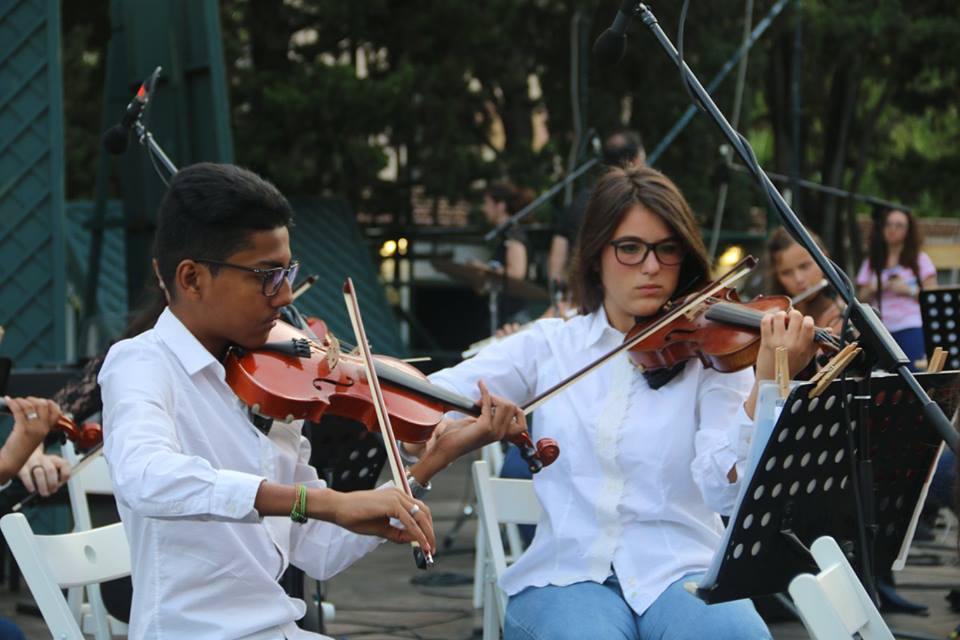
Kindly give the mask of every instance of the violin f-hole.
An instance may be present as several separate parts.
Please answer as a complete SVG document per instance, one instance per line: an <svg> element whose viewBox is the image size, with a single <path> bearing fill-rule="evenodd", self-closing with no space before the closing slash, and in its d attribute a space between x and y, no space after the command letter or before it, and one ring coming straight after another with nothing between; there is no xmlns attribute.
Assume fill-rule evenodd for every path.
<svg viewBox="0 0 960 640"><path fill-rule="evenodd" d="M326 383L336 386L347 387L352 387L356 382L350 377L346 377L342 380L335 380L321 377L313 379L313 387L319 390L321 389L321 384Z"/></svg>

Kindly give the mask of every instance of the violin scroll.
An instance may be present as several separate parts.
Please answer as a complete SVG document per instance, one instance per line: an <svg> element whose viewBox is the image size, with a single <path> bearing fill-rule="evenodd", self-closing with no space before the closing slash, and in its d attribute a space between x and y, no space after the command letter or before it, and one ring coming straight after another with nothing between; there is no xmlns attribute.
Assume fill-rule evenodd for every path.
<svg viewBox="0 0 960 640"><path fill-rule="evenodd" d="M537 473L554 462L559 457L560 451L558 443L553 438L541 438L534 444L528 432L523 432L510 440L518 447L521 456L527 464L531 473Z"/></svg>

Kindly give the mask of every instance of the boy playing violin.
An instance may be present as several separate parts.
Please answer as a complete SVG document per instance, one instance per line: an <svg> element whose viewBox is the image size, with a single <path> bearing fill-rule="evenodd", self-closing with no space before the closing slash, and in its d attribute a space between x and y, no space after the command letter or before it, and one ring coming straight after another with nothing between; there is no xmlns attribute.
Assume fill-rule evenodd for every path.
<svg viewBox="0 0 960 640"><path fill-rule="evenodd" d="M387 539L394 542L418 542L426 553L436 549L429 507L394 488L344 494L327 488L309 463L310 445L300 432L301 423L274 423L266 434L253 425L247 410L226 383L222 359L231 344L252 350L265 344L282 307L292 302L291 285L297 269L289 247L290 205L273 185L249 171L230 165L197 164L177 173L160 207L154 250L155 269L169 302L153 329L112 346L99 375L103 398L105 450L132 556L134 593L130 623L131 638L317 638L294 624L305 613L304 602L287 597L277 580L291 563L318 579L329 579ZM419 486L461 454L525 429L523 413L500 400L494 417L491 397L481 385L482 417L447 426L410 471ZM305 487L305 520L299 511Z"/></svg>

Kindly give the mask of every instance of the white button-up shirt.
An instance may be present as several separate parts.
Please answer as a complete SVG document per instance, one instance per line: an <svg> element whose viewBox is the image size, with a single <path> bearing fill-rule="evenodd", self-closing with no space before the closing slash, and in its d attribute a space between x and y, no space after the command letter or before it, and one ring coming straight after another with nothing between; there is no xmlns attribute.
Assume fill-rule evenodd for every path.
<svg viewBox="0 0 960 640"><path fill-rule="evenodd" d="M112 346L99 375L103 399L104 454L109 464L120 514L130 543L133 586L130 638L164 639L266 639L323 637L299 630L293 622L305 614L304 602L287 596L277 581L290 562L319 580L333 576L378 545L378 538L353 534L330 523L314 520L299 526L286 517L259 517L253 503L262 480L325 487L309 463L310 446L300 432L302 423L274 423L268 438L253 426L243 405L225 382L224 368L167 308L150 331Z"/></svg>
<svg viewBox="0 0 960 640"><path fill-rule="evenodd" d="M557 461L534 476L534 488L543 509L531 547L505 572L500 585L511 596L530 586L567 585L582 581L604 582L615 570L629 606L641 615L669 585L686 574L706 570L722 536L722 524L717 513L727 514L734 506L740 483L730 483L726 476L738 458L727 434L732 424L750 422L742 406L755 379L750 369L728 375L704 368L699 361L688 362L679 376L658 390L652 390L625 354L620 354L536 410L533 423L534 436L556 438L561 450ZM434 383L475 399L477 380L485 380L491 392L521 405L623 342L623 334L611 327L603 310L568 320L547 319L490 347L473 358L429 377Z"/></svg>

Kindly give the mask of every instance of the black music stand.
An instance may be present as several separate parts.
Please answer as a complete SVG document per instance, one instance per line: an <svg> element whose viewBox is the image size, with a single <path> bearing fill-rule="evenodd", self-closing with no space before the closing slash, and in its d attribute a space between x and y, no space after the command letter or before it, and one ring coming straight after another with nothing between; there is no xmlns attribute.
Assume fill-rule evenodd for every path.
<svg viewBox="0 0 960 640"><path fill-rule="evenodd" d="M367 430L361 423L336 416L324 416L319 423L305 423L304 428L304 435L310 440L312 448L310 463L331 488L344 492L373 489L386 461L386 451L381 436L377 433Z"/></svg>
<svg viewBox="0 0 960 640"><path fill-rule="evenodd" d="M864 423L869 427L870 440L869 444L873 470L873 500L875 507L876 535L874 553L875 566L902 569L925 497L929 479L935 468L943 441L937 432L925 422L913 395L907 394L897 376L881 376L872 378L870 408ZM947 415L953 415L960 401L960 372L946 371L941 373L925 373L916 375L921 384Z"/></svg>
<svg viewBox="0 0 960 640"><path fill-rule="evenodd" d="M386 452L381 435L367 430L361 423L336 416L326 415L317 423L305 422L303 434L311 443L310 465L317 469L319 475L333 489L344 492L373 489L386 461ZM280 581L286 592L293 597L305 599L305 575L303 571L291 565L282 576ZM316 593L318 601L316 627L315 631L325 632L322 608L322 584L317 580ZM310 625L305 619L300 621L300 626Z"/></svg>
<svg viewBox="0 0 960 640"><path fill-rule="evenodd" d="M853 480L858 460L851 460L850 442L845 427L844 402L849 403L855 455L866 441L874 467L874 482L864 490L880 508L875 519L879 528L877 561L888 564L908 549L920 504L943 441L934 429L924 421L914 396L906 391L899 376L883 375L867 379L835 380L818 398L807 398L814 384L800 384L792 390L740 498L714 562L695 593L709 604L784 592L799 573L819 571L808 550L816 538L827 534L849 549L859 538L858 512ZM921 385L933 392L943 408L951 412L956 405L957 373L918 374ZM874 511L868 499L864 510L868 526ZM867 433L861 433L860 424L867 424ZM862 393L869 387L875 394Z"/></svg>
<svg viewBox="0 0 960 640"><path fill-rule="evenodd" d="M7 395L7 387L12 366L12 360L7 357L0 357L0 394Z"/></svg>
<svg viewBox="0 0 960 640"><path fill-rule="evenodd" d="M925 350L928 360L937 346L941 347L948 353L944 369L949 370L960 370L960 287L945 287L922 291L919 297L924 334Z"/></svg>

